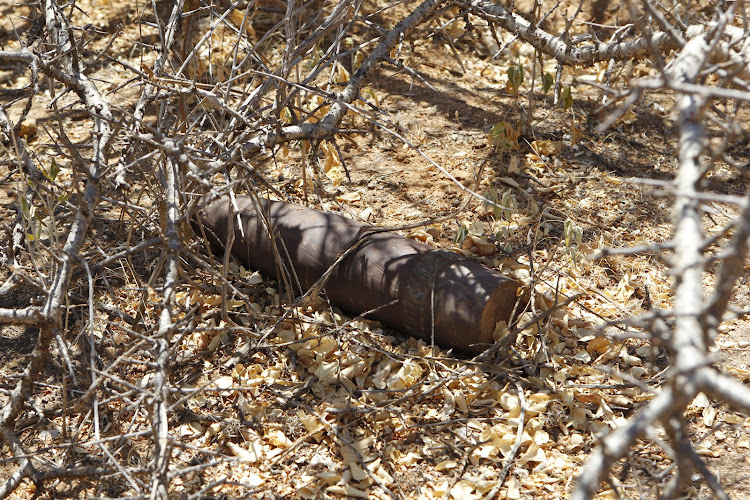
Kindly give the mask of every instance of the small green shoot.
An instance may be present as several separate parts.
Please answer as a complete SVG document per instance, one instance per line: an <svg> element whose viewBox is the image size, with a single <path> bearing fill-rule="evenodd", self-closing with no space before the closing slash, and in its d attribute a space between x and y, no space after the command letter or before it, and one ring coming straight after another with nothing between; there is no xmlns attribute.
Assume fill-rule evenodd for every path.
<svg viewBox="0 0 750 500"><path fill-rule="evenodd" d="M511 221L513 212L517 207L515 195L510 189L506 189L501 199L500 204L503 208L501 214L506 221Z"/></svg>
<svg viewBox="0 0 750 500"><path fill-rule="evenodd" d="M490 141L492 145L507 151L511 151L518 142L513 140L514 132L506 121L494 124L489 133ZM515 134L516 138L517 134Z"/></svg>
<svg viewBox="0 0 750 500"><path fill-rule="evenodd" d="M498 194L494 186L490 186L489 190L486 196L487 199L496 204L497 205L492 205L493 215L494 213L495 218L501 218L502 214L502 209L499 205L500 203ZM489 208L490 204L486 204Z"/></svg>
<svg viewBox="0 0 750 500"><path fill-rule="evenodd" d="M579 254L578 247L582 244L583 229L572 220L568 218L564 224L564 229L565 247L574 265L576 265Z"/></svg>
<svg viewBox="0 0 750 500"><path fill-rule="evenodd" d="M503 242L509 239L514 235L516 227L511 224L513 212L517 209L517 205L515 195L510 189L505 190L500 196L494 186L491 186L486 197L491 201L497 205L492 206L494 217L499 221L506 221L507 223L496 224L495 239L499 242ZM503 251L510 252L513 247L509 244L502 245Z"/></svg>
<svg viewBox="0 0 750 500"><path fill-rule="evenodd" d="M517 205L515 195L510 189L505 190L500 197L494 186L491 186L486 196L488 200L492 201L496 205L492 205L493 213L496 219L501 220L511 221L513 212L517 209ZM490 203L485 205L490 206Z"/></svg>
<svg viewBox="0 0 750 500"><path fill-rule="evenodd" d="M512 66L507 69L508 81L506 85L506 90L510 92L515 96L518 96L518 91L523 81L524 77L524 72L523 67L519 65L520 66Z"/></svg>
<svg viewBox="0 0 750 500"><path fill-rule="evenodd" d="M60 167L59 166L54 159L51 159L51 164L48 171L43 173L47 179L53 182L54 182L56 178L60 171Z"/></svg>
<svg viewBox="0 0 750 500"><path fill-rule="evenodd" d="M453 242L456 244L461 244L467 237L469 233L468 228L463 224L458 223L459 227L455 237L454 236Z"/></svg>
<svg viewBox="0 0 750 500"><path fill-rule="evenodd" d="M563 90L562 95L562 99L563 109L566 111L572 106L573 102L572 93L570 85L566 85Z"/></svg>
<svg viewBox="0 0 750 500"><path fill-rule="evenodd" d="M554 82L554 80L551 74L547 73L546 72L543 76L543 93L546 95L552 86Z"/></svg>

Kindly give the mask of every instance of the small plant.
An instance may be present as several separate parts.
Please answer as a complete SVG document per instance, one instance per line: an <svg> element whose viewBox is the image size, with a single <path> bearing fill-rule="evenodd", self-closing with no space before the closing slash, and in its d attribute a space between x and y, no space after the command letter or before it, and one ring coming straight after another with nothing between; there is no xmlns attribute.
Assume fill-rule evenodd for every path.
<svg viewBox="0 0 750 500"><path fill-rule="evenodd" d="M552 86L554 82L554 80L551 74L547 73L545 73L542 80L543 86L543 93L546 95Z"/></svg>
<svg viewBox="0 0 750 500"><path fill-rule="evenodd" d="M44 171L43 173L46 178L52 182L54 182L56 178L60 171L60 167L53 158L51 164L48 171Z"/></svg>
<svg viewBox="0 0 750 500"><path fill-rule="evenodd" d="M562 94L562 101L563 109L566 111L572 106L573 102L571 87L570 85L566 85L563 89Z"/></svg>
<svg viewBox="0 0 750 500"><path fill-rule="evenodd" d="M517 207L515 196L510 190L504 191L501 197L493 185L491 186L486 196L488 200L492 201L495 205L485 204L488 206L492 206L493 213L496 219L510 221L513 212Z"/></svg>
<svg viewBox="0 0 750 500"><path fill-rule="evenodd" d="M565 248L569 255L574 266L576 266L580 255L578 248L582 244L583 229L572 220L569 217L564 224L564 232Z"/></svg>
<svg viewBox="0 0 750 500"><path fill-rule="evenodd" d="M520 132L513 128L513 126L509 123L504 121L493 125L489 133L489 140L490 144L504 151L509 151L519 149L518 140L520 136Z"/></svg>
<svg viewBox="0 0 750 500"><path fill-rule="evenodd" d="M494 238L499 242L503 242L513 237L518 226L512 223L512 215L517 209L517 204L515 195L510 189L506 190L500 195L497 191L494 186L491 186L486 196L488 200L492 201L495 205L486 204L491 207L496 221L494 225ZM503 251L510 252L513 247L509 244L502 245Z"/></svg>
<svg viewBox="0 0 750 500"><path fill-rule="evenodd" d="M487 199L496 204L497 205L491 205L488 203L486 203L486 206L492 206L493 213L496 218L500 218L503 212L502 207L498 206L500 203L498 194L494 186L490 186L489 190L486 196Z"/></svg>
<svg viewBox="0 0 750 500"><path fill-rule="evenodd" d="M453 242L458 245L462 244L467 237L469 233L469 231L466 225L457 222L458 226L459 226L456 234L454 238L453 237Z"/></svg>
<svg viewBox="0 0 750 500"><path fill-rule="evenodd" d="M512 66L507 69L508 80L506 84L506 90L511 93L515 96L518 96L518 91L523 81L524 77L524 72L523 67L519 65L520 66Z"/></svg>

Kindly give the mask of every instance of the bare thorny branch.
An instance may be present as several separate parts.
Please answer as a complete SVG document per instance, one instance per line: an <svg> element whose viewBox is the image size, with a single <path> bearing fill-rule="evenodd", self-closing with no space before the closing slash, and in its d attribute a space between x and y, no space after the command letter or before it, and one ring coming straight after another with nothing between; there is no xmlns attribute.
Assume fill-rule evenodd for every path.
<svg viewBox="0 0 750 500"><path fill-rule="evenodd" d="M425 0L390 30L377 26L377 35L358 47L375 46L339 87L321 78L351 55L345 41L357 23L373 26L374 21L361 12L364 2L342 0L311 19L303 15L308 4L285 3L285 16L257 41L249 41L246 28L227 21L238 3L219 13L215 6L201 5L214 19L197 41L186 34L196 27L198 2L178 1L169 7L166 23L153 11L160 41L158 55L150 68L131 69L142 90L132 112L116 111L87 71L83 40L70 19L74 9L46 0L34 8L46 37L38 46L0 52L0 64L23 64L32 74L32 95L42 86L37 73L45 76L53 107L73 93L86 113L91 127L86 156L59 130L66 156L75 167L72 198L55 201L63 214L50 210L50 218L65 217L65 238L58 248L37 239L24 242L29 255L40 256L24 264L13 254L12 275L33 284L43 299L0 309L0 323L38 328L34 348L0 412L0 436L15 458L16 467L0 489L0 498L11 494L26 477L39 485L56 477L93 474L91 467L35 460L19 436L15 421L29 408L46 363L58 356L66 361L61 386L71 383L84 393L75 410L93 400L93 429L104 427L98 409L116 402L135 428L141 409L148 414L151 442L146 465L128 465L97 435L105 472L123 478L132 494L167 499L175 473L170 469L175 451L174 414L184 402L175 403L178 344L195 326L199 312L177 299L191 278L185 276L185 261L201 260L195 267L210 271L215 261L205 262L188 243L187 222L199 198L221 178L222 189L238 189L258 178L254 160L294 141L336 141L349 110L389 132L376 106L359 105L366 83L384 63L394 62L392 52L450 2ZM724 496L721 486L692 448L682 414L699 391L738 410L750 410L750 388L716 369L710 350L731 298L735 281L744 271L750 234L750 201L745 197L731 237L718 256L722 264L715 286L704 299L705 249L702 222L702 181L708 168L706 131L708 111L714 99L749 100L750 38L731 18L742 13L739 1L707 22L688 25L648 3L660 30L634 36L638 23L607 41L579 42L552 33L494 2L454 2L469 14L499 27L565 66L657 56L668 62L658 77L634 82L616 95L631 106L647 91L670 89L677 97L679 133L678 169L673 192L674 239L657 250L671 250L674 297L673 322L658 318L659 339L665 330L672 363L662 387L626 424L606 435L582 468L572 498L591 498L619 459L626 458L638 439L646 437L657 422L670 430L671 446L686 455L665 494L678 494L694 470L703 475L716 496ZM58 187L50 167L43 167L29 151L8 114L9 105L0 107L0 131L4 146L24 180L17 213L25 235L33 232L29 206L44 206ZM117 261L135 285L140 306L127 314L129 325L105 321L106 329L124 332L130 343L106 366L96 341L97 313L107 310L95 287L111 288L105 269ZM88 323L91 334L89 379L84 378L68 334L75 308L69 304L79 276L88 276ZM236 39L228 80L221 79L215 67L199 68L213 35L226 27ZM114 250L92 238L92 226L119 209L133 226L124 249ZM280 36L285 42L280 64L275 68L258 55ZM117 374L127 360L145 367L143 384L133 384ZM148 249L160 241L162 255L145 270L142 260L155 259ZM314 97L321 100L319 115L301 105ZM521 426L517 444L503 471L504 480L521 441ZM718 75L720 84L706 85L708 74ZM155 125L147 119L153 106L157 107ZM333 35L334 41L319 53L324 40ZM227 287L225 273L213 277ZM248 171L238 175L237 164L245 164ZM117 442L128 442L124 430Z"/></svg>
<svg viewBox="0 0 750 500"><path fill-rule="evenodd" d="M93 134L92 154L85 173L87 177L76 214L57 260L44 304L40 306L30 306L19 311L9 311L6 316L0 317L0 321L12 323L18 315L34 315L38 317L39 335L30 360L22 377L10 395L0 417L0 427L5 441L17 457L26 455L15 434L13 425L25 402L31 397L34 383L49 355L50 343L62 326L62 317L71 274L82 248L100 197L100 180L106 160L108 145L111 138L111 123L113 119L108 104L102 97L94 83L84 75L73 42L69 37L71 30L70 25L55 2L49 1L42 6L47 30L52 35L57 51L65 55L62 71L51 65L26 49L17 54L11 54L8 59L16 57L40 68L43 72L68 84L85 104L93 117ZM4 496L13 491L23 477L31 475L35 469L29 457L20 460L19 472L11 476L0 491L0 496Z"/></svg>

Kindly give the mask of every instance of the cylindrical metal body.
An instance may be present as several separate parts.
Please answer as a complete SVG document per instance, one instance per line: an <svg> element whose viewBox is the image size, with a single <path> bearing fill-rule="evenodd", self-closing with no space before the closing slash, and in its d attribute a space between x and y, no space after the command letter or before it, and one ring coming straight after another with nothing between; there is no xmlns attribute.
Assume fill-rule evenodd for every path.
<svg viewBox="0 0 750 500"><path fill-rule="evenodd" d="M517 283L474 260L391 233L382 232L367 235L357 248L341 261L328 280L324 289L331 303L350 313L358 314L375 309L396 300L394 304L379 309L369 316L428 340L434 338L435 344L470 352L481 352L493 343L493 333L497 322L503 320L510 323L516 301ZM257 202L270 221L283 265L295 274L305 291L314 284L348 246L365 225L341 216L278 201L260 200L254 203L250 197L237 196L238 213L234 220L234 238L232 254L249 267L275 277L277 270L271 238L256 210ZM227 238L229 218L235 214L229 199L222 197L203 208L199 216L212 246L223 249Z"/></svg>

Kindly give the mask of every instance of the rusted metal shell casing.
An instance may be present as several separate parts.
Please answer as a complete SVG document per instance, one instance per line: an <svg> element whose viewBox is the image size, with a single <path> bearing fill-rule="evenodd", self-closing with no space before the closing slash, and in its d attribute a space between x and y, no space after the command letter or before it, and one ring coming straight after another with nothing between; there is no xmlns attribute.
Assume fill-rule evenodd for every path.
<svg viewBox="0 0 750 500"><path fill-rule="evenodd" d="M445 250L437 250L423 243L391 233L382 232L367 235L362 243L338 265L330 277L324 289L329 300L342 310L358 314L378 308L397 299L395 303L377 310L370 317L428 340L434 338L435 344L470 352L481 352L493 343L493 332L498 321L510 322L516 301L517 282L475 261ZM267 216L273 229L283 265L295 274L306 292L335 261L339 253L347 248L364 224L337 215L282 202L265 200L254 201L250 197L236 196L239 219L235 218L232 254L247 266L274 277L277 271L271 238L256 210L256 203ZM205 205L200 214L200 219L213 248L223 248L226 241L229 219L235 212L227 196Z"/></svg>

